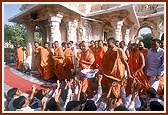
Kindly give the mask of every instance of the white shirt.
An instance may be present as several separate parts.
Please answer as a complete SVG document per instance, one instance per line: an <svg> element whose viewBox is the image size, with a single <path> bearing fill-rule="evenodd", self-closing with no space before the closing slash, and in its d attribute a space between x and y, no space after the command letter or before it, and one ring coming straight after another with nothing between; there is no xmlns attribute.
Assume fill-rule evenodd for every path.
<svg viewBox="0 0 168 115"><path fill-rule="evenodd" d="M135 99L135 103L134 101L131 101L132 96L130 93L130 95L126 97L126 95L124 87L122 85L121 90L121 96L123 104L127 109L131 111L135 111L135 108L139 108L141 106L141 102L139 98L139 97L138 95Z"/></svg>

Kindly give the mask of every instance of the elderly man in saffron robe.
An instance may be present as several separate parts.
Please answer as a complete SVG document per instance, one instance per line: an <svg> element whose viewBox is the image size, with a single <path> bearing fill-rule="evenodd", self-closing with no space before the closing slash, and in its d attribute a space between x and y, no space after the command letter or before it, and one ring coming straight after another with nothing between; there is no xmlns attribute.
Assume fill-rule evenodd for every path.
<svg viewBox="0 0 168 115"><path fill-rule="evenodd" d="M82 50L81 55L79 59L80 59L79 62L79 64L80 70L85 69L91 69L93 64L95 60L94 54L92 50L89 48L88 43L89 42L83 42L82 45ZM82 80L82 92L86 93L84 92L88 91L89 93L91 90L91 82L90 80L92 79L86 78L85 78L80 75L80 77Z"/></svg>
<svg viewBox="0 0 168 115"><path fill-rule="evenodd" d="M115 38L112 38L112 37L108 39L108 49L104 55L102 61L102 62L99 73L105 77L107 82L108 87L109 89L112 84L113 86L113 90L112 90L114 98L119 98L120 96L120 92L121 82L125 76L125 69L126 69L128 74L126 75L130 76L131 75L130 72L129 67L127 61L127 57L123 50L117 47L116 48L115 42Z"/></svg>

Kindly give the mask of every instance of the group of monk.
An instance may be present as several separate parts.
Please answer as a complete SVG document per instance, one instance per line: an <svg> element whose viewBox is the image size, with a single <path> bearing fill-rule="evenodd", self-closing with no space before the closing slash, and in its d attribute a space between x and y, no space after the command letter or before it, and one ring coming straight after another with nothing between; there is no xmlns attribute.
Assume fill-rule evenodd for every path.
<svg viewBox="0 0 168 115"><path fill-rule="evenodd" d="M40 44L36 42L35 45L34 54L34 58L35 64L37 68L38 74L39 77L43 77L44 80L50 80L54 77L58 77L56 78L60 80L68 79L72 78L72 69L74 69L74 62L73 51L71 47L70 48L71 44L69 43L65 43L63 47L60 47L58 41L56 41L52 44L52 48L49 47L49 43L45 43L43 48Z"/></svg>
<svg viewBox="0 0 168 115"><path fill-rule="evenodd" d="M49 47L50 43L45 43L43 47L38 43L36 41L34 45L35 47L33 51L34 53L34 61L38 72L38 76L48 81L55 77L59 80L69 79L73 78L73 70L75 71L79 68L79 77L82 81L82 92L92 92L91 85L93 81L89 78L83 77L80 71L84 69L93 69L97 72L96 76L103 76L102 85L103 89L108 89L113 83L113 96L120 97L120 88L123 81L125 81L126 86L125 87L127 96L132 93L133 83L137 82L141 84L142 86L140 94L144 94L147 90L152 84L149 78L153 76L147 75L148 71L146 63L146 59L149 58L148 53L149 49L145 48L143 43L141 40L138 44L136 43L130 43L126 46L124 41L121 41L120 43L111 37L106 41L99 40L94 42L93 40L89 42L83 41L76 46L76 48L73 44L73 40L67 43L62 43L60 47L58 41L55 41L52 45L52 47ZM29 54L27 49L18 45L15 55L16 59L16 68L20 70L23 66L24 61L24 56L19 53L25 51L22 49L25 49L28 56ZM153 46L159 42L155 40L151 42L153 42ZM162 85L161 91L163 88L163 82ZM157 78L161 78L160 76ZM163 79L163 74L162 77Z"/></svg>

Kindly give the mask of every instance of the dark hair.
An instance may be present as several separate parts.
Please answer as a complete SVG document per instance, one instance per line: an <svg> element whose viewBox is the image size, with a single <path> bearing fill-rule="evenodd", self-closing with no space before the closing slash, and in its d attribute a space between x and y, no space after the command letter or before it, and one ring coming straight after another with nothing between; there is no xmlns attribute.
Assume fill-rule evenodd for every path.
<svg viewBox="0 0 168 115"><path fill-rule="evenodd" d="M101 42L103 43L103 40L98 40L98 43Z"/></svg>
<svg viewBox="0 0 168 115"><path fill-rule="evenodd" d="M61 95L60 96L63 101L66 101L68 93L68 90L64 89L61 93Z"/></svg>
<svg viewBox="0 0 168 115"><path fill-rule="evenodd" d="M108 39L108 43L110 41L114 43L115 43L116 39L115 41L115 38L111 37Z"/></svg>
<svg viewBox="0 0 168 115"><path fill-rule="evenodd" d="M49 45L49 42L45 42L44 45L47 44Z"/></svg>
<svg viewBox="0 0 168 115"><path fill-rule="evenodd" d="M60 44L64 47L66 43L64 42L63 42Z"/></svg>
<svg viewBox="0 0 168 115"><path fill-rule="evenodd" d="M72 41L68 41L73 44L75 42Z"/></svg>
<svg viewBox="0 0 168 115"><path fill-rule="evenodd" d="M139 107L141 108L136 108L136 111L146 111L145 108L141 107L143 108Z"/></svg>
<svg viewBox="0 0 168 115"><path fill-rule="evenodd" d="M125 44L126 46L125 41L121 41L119 44L121 45L122 43L125 47Z"/></svg>
<svg viewBox="0 0 168 115"><path fill-rule="evenodd" d="M121 105L117 107L113 110L116 111L130 111L123 105Z"/></svg>
<svg viewBox="0 0 168 115"><path fill-rule="evenodd" d="M160 40L156 38L157 39L153 39L152 42L156 42L160 44L162 42Z"/></svg>
<svg viewBox="0 0 168 115"><path fill-rule="evenodd" d="M60 43L57 41L53 42L56 43Z"/></svg>
<svg viewBox="0 0 168 115"><path fill-rule="evenodd" d="M57 109L57 104L55 103L57 103L53 97L47 102L46 107L46 109L49 109L51 111L56 111Z"/></svg>
<svg viewBox="0 0 168 115"><path fill-rule="evenodd" d="M96 111L97 109L97 108L93 100L87 100L83 110L86 111Z"/></svg>
<svg viewBox="0 0 168 115"><path fill-rule="evenodd" d="M35 41L34 44L37 43L39 45L41 45L39 42Z"/></svg>
<svg viewBox="0 0 168 115"><path fill-rule="evenodd" d="M81 91L80 97L80 101L82 104L86 102L87 101L87 97L86 93L82 92Z"/></svg>
<svg viewBox="0 0 168 115"><path fill-rule="evenodd" d="M119 42L117 39L115 42Z"/></svg>
<svg viewBox="0 0 168 115"><path fill-rule="evenodd" d="M155 89L152 87L151 87L147 89L147 93L150 94L150 98L155 98L157 93Z"/></svg>
<svg viewBox="0 0 168 115"><path fill-rule="evenodd" d="M91 40L90 43L93 42L94 44L94 40Z"/></svg>
<svg viewBox="0 0 168 115"><path fill-rule="evenodd" d="M150 107L151 111L164 111L164 106L162 105L157 101L154 101L150 102Z"/></svg>
<svg viewBox="0 0 168 115"><path fill-rule="evenodd" d="M22 107L25 103L25 97L23 96L21 96L17 98L13 101L13 106L17 109L21 109Z"/></svg>
<svg viewBox="0 0 168 115"><path fill-rule="evenodd" d="M78 101L72 101L68 102L68 104L66 106L66 111L81 111L82 107L81 103Z"/></svg>
<svg viewBox="0 0 168 115"><path fill-rule="evenodd" d="M141 104L140 108L144 108L145 107L145 103L142 97L139 96L139 101L140 99Z"/></svg>
<svg viewBox="0 0 168 115"><path fill-rule="evenodd" d="M72 43L68 42L67 45L68 45Z"/></svg>
<svg viewBox="0 0 168 115"><path fill-rule="evenodd" d="M8 90L7 95L8 97L13 98L13 97L16 93L18 89L16 88L12 88Z"/></svg>
<svg viewBox="0 0 168 115"><path fill-rule="evenodd" d="M35 95L36 98L40 100L42 100L43 96L44 97L42 93L43 91L43 89L40 89L40 91L39 89Z"/></svg>

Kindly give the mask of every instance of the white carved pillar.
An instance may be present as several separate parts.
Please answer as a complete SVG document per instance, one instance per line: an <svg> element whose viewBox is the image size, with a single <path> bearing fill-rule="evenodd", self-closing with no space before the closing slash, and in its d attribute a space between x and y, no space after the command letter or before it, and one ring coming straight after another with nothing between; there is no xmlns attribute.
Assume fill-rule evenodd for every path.
<svg viewBox="0 0 168 115"><path fill-rule="evenodd" d="M125 26L123 26L121 30L122 32L122 36L121 40L124 41L125 41L126 29L128 28Z"/></svg>
<svg viewBox="0 0 168 115"><path fill-rule="evenodd" d="M125 43L128 44L130 40L130 36L129 38L130 33L130 29L126 29L126 32L124 38Z"/></svg>
<svg viewBox="0 0 168 115"><path fill-rule="evenodd" d="M49 20L51 29L50 33L51 31L50 35L51 34L50 44L54 43L55 41L59 41L57 42L61 43L61 39L60 24L63 17L63 14L62 13L58 13L55 15L50 17Z"/></svg>
<svg viewBox="0 0 168 115"><path fill-rule="evenodd" d="M119 41L123 40L122 39L122 34L121 29L124 21L123 20L121 21L117 21L116 25L115 26L115 39Z"/></svg>
<svg viewBox="0 0 168 115"><path fill-rule="evenodd" d="M82 24L79 20L77 30L77 41L80 42L82 41L83 31Z"/></svg>
<svg viewBox="0 0 168 115"><path fill-rule="evenodd" d="M66 19L67 35L67 40L68 42L71 41L77 42L77 31L78 23L78 19Z"/></svg>
<svg viewBox="0 0 168 115"><path fill-rule="evenodd" d="M91 23L87 20L82 20L82 33L83 31L82 36L82 40L86 41L90 41L92 37L92 30Z"/></svg>
<svg viewBox="0 0 168 115"><path fill-rule="evenodd" d="M124 18L120 19L119 18L117 15L116 17L112 17L111 20L111 24L115 30L114 34L113 32L113 38L114 36L116 40L121 41L122 39L122 30L123 22L126 20Z"/></svg>
<svg viewBox="0 0 168 115"><path fill-rule="evenodd" d="M50 40L50 26L49 25L45 25L46 35L46 41L49 42Z"/></svg>
<svg viewBox="0 0 168 115"><path fill-rule="evenodd" d="M31 58L31 62L30 66L31 68L29 69L34 70L35 69L34 60L34 55L33 51L34 47L34 41L35 43L34 36L35 26L27 24L26 23L27 34L28 32L28 37L27 42L28 40L27 44L28 42L27 47L30 53Z"/></svg>
<svg viewBox="0 0 168 115"><path fill-rule="evenodd" d="M161 39L161 37L164 32L164 21L163 21L158 25L160 30L160 34L159 38ZM164 20L164 19L163 18L163 20Z"/></svg>

